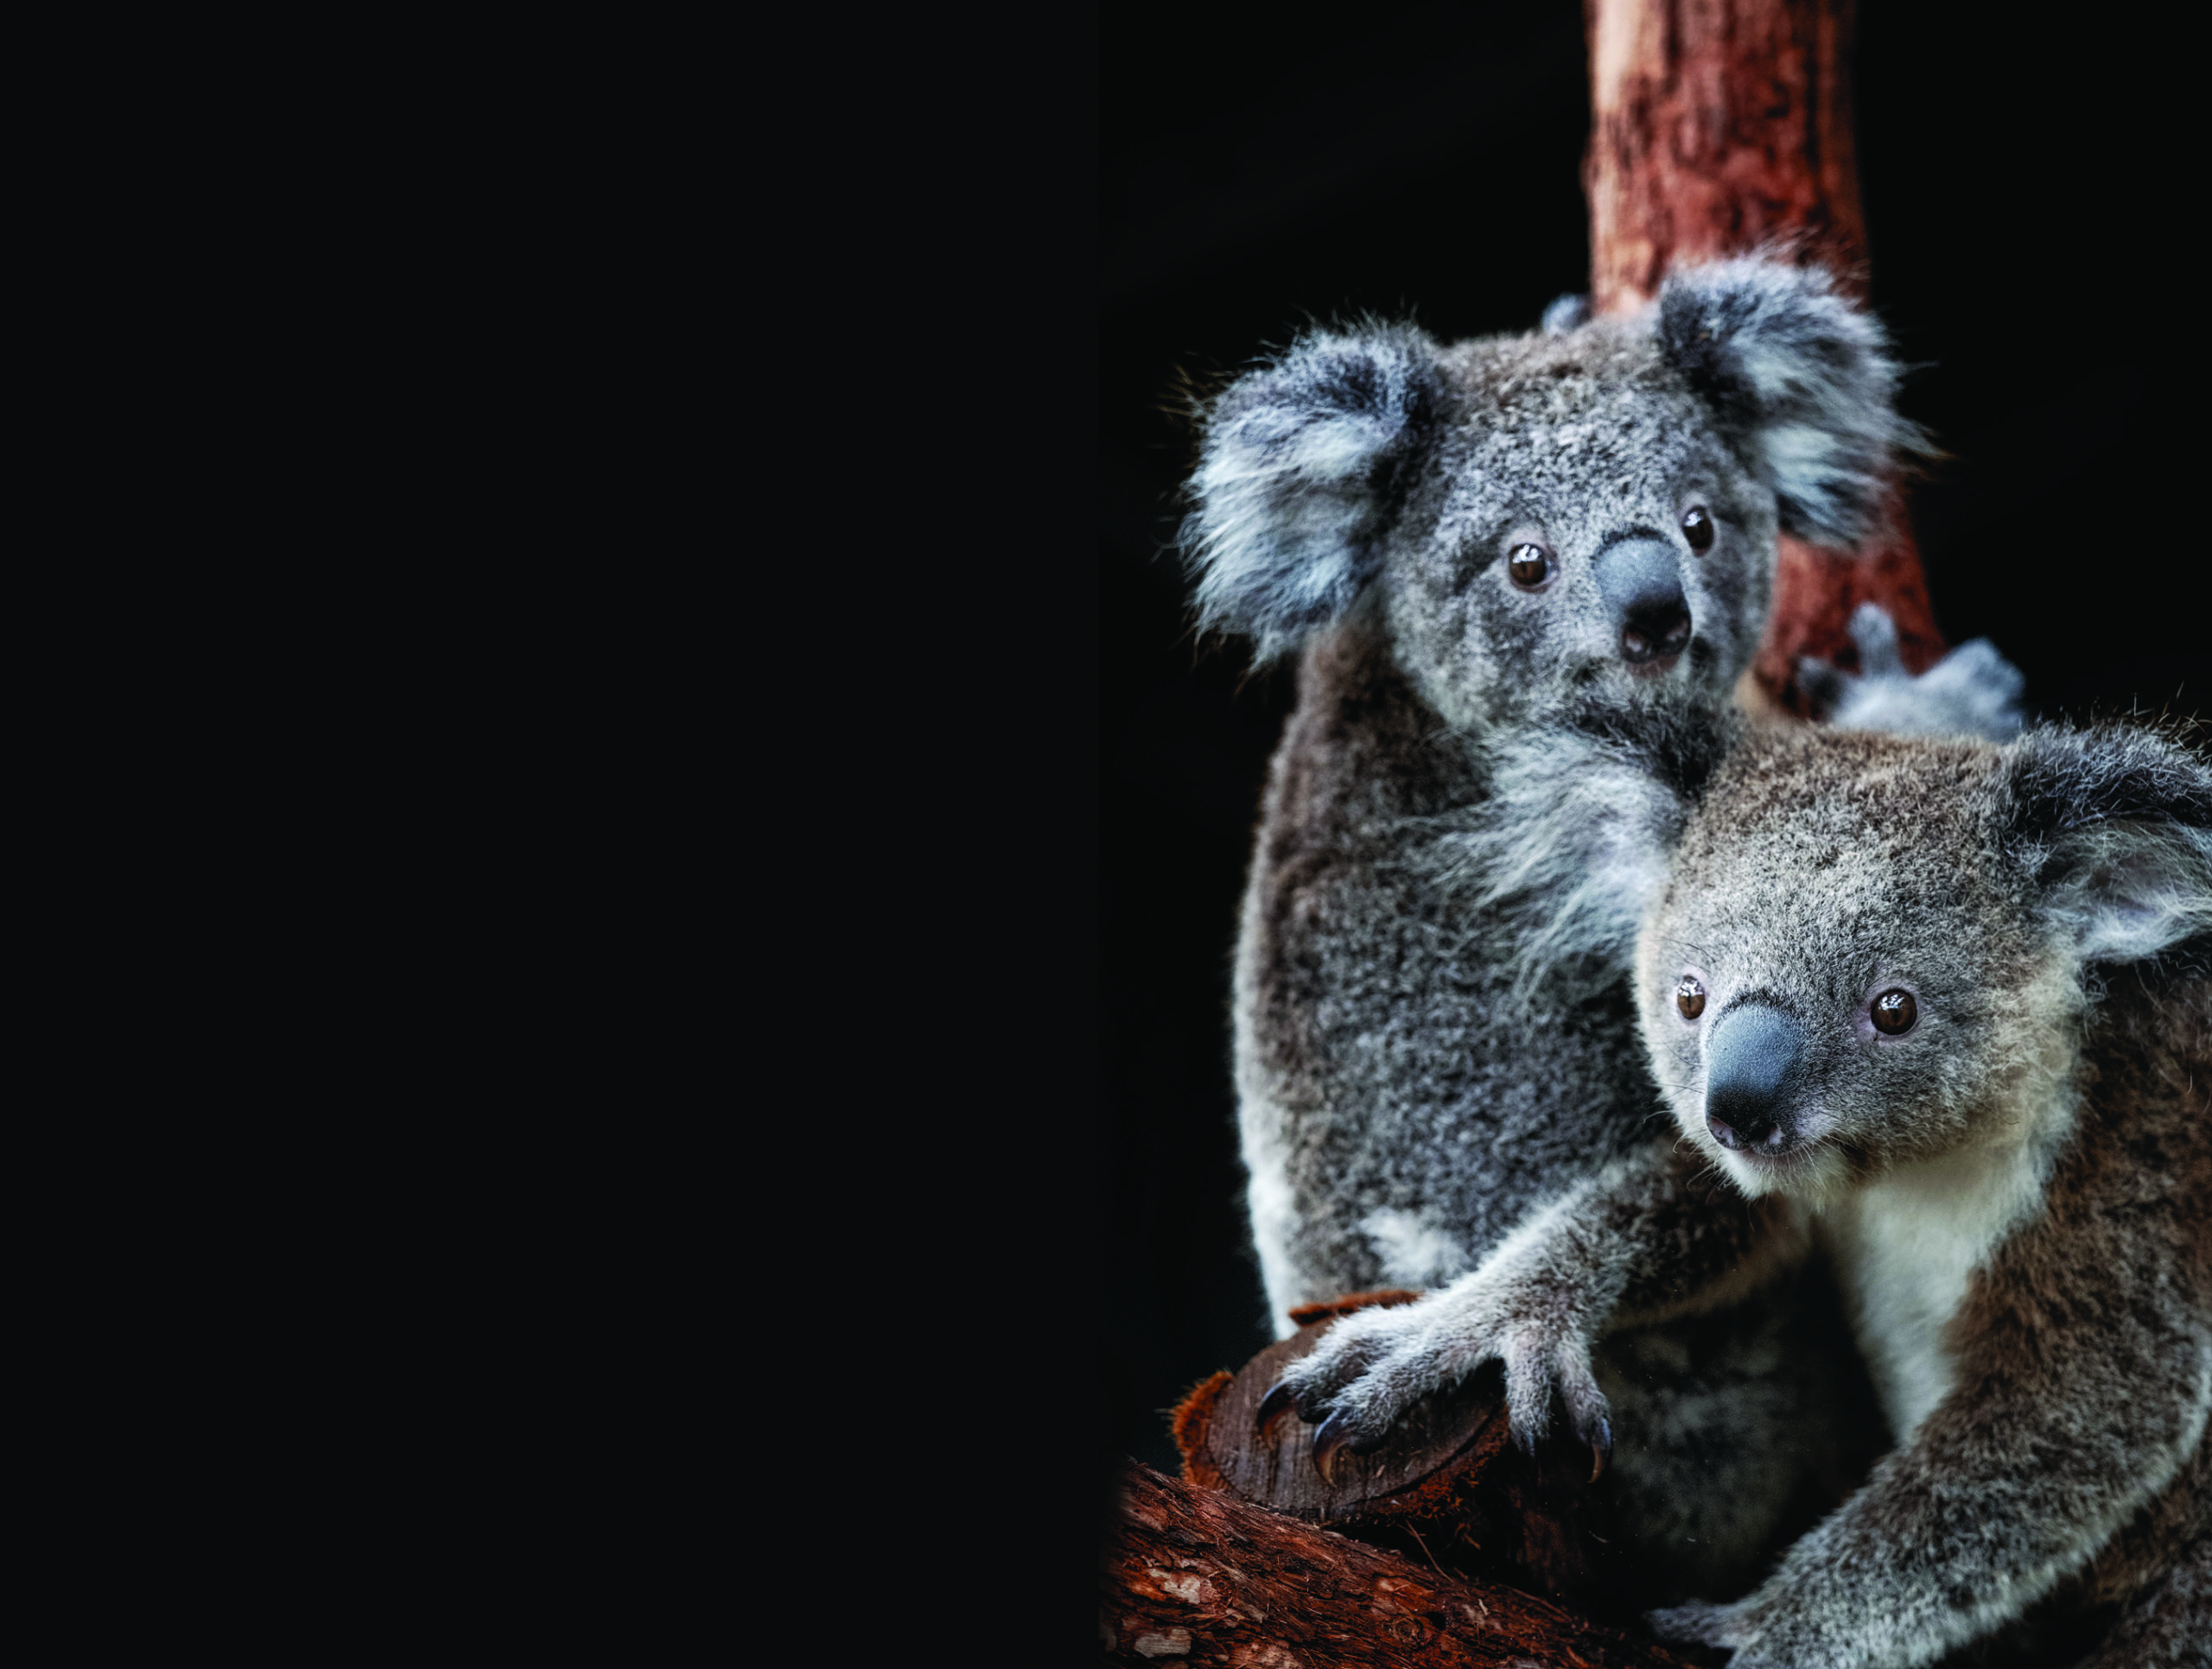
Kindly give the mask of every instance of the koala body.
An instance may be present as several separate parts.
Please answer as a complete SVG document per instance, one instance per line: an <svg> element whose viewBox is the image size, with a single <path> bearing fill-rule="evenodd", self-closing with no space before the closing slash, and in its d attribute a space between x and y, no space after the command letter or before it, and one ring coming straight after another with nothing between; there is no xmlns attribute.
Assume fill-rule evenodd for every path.
<svg viewBox="0 0 2212 1669"><path fill-rule="evenodd" d="M1473 1267L1535 1208L1644 1145L1662 1105L1636 1038L1629 975L1636 928L1690 801L1740 727L1731 701L1769 614L1777 530L1847 544L1875 525L1893 454L1916 438L1892 410L1896 372L1878 327L1814 272L1745 260L1676 276L1645 315L1443 347L1404 325L1312 334L1210 406L1185 537L1204 625L1250 635L1262 658L1300 652L1299 701L1271 768L1243 911L1236 977L1236 1071L1253 1236L1278 1330L1294 1306L1379 1286L1437 1288ZM1818 1459L1843 1441L1824 1414L1852 1374L1848 1349L1773 1304L1732 1325L1631 1342L1605 1365L1617 1398L1660 1397L1637 1430L1681 1437L1621 1454L1620 1479L1647 1538L1694 1555L1713 1580L1756 1558ZM1996 708L1988 676L1871 679L1849 693L1938 728L1980 726ZM1715 1453L1705 1435L1719 1419L1770 1421L1771 1441ZM1912 704L1915 688L1973 698Z"/></svg>
<svg viewBox="0 0 2212 1669"><path fill-rule="evenodd" d="M1243 917L1236 996L1237 1076L1255 1239L1279 1329L1292 1306L1383 1282L1426 1286L1459 1271L1561 1180L1622 1152L1656 1107L1634 1038L1625 978L1636 923L1690 791L1726 742L1732 686L1751 661L1768 612L1778 526L1846 541L1870 524L1891 453L1906 434L1891 408L1895 374L1873 323L1832 295L1820 275L1741 262L1670 283L1655 315L1442 348L1408 326L1310 336L1211 405L1185 533L1203 623L1251 635L1263 660L1303 646L1299 704L1272 767Z"/></svg>
<svg viewBox="0 0 2212 1669"><path fill-rule="evenodd" d="M1748 1598L1661 1613L1663 1631L1738 1651L1732 1669L1927 1664L2044 1606L2120 1614L2097 1664L2178 1661L2212 1636L2212 1469L2205 1440L2212 1377L2212 762L2155 731L2036 732L2009 746L1820 732L1752 739L1714 774L1641 937L1635 980L1639 1022L1680 1139L1653 1144L1536 1215L1479 1271L1421 1304L1350 1317L1297 1376L1301 1407L1365 1441L1423 1393L1502 1356L1516 1428L1539 1431L1558 1393L1579 1430L1603 1442L1609 1412L1590 1355L1604 1328L1719 1304L1815 1253L1834 1266L1897 1444L1851 1500L1802 1539Z"/></svg>

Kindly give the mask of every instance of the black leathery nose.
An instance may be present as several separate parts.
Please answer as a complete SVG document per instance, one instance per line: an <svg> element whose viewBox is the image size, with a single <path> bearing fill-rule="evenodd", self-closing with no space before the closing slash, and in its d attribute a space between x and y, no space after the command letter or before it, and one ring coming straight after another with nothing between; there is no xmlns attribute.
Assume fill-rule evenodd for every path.
<svg viewBox="0 0 2212 1669"><path fill-rule="evenodd" d="M1732 1010L1712 1026L1706 1043L1707 1087L1706 1115L1708 1129L1723 1145L1734 1150L1785 1151L1795 1140L1795 1106L1806 1055L1807 1036L1796 1020L1773 1006L1755 1003Z"/></svg>
<svg viewBox="0 0 2212 1669"><path fill-rule="evenodd" d="M1601 553L1595 568L1600 594L1621 625L1623 657L1634 663L1681 652L1691 635L1691 620L1681 581L1677 555L1670 543L1654 538L1631 538L1617 542Z"/></svg>

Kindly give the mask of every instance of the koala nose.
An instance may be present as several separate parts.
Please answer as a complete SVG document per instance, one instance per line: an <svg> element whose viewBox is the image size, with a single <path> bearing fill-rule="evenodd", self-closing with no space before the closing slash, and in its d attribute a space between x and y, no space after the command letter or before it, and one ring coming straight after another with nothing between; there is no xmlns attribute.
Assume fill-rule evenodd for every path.
<svg viewBox="0 0 2212 1669"><path fill-rule="evenodd" d="M1795 1107L1808 1039L1799 1024L1777 1008L1752 1003L1725 1013L1711 1028L1706 1048L1707 1080L1706 1117L1708 1130L1726 1148L1776 1155L1788 1151L1796 1140Z"/></svg>
<svg viewBox="0 0 2212 1669"><path fill-rule="evenodd" d="M1601 553L1594 568L1600 594L1615 618L1622 622L1621 646L1624 658L1634 664L1677 654L1688 644L1692 626L1674 549L1661 539L1645 537L1619 540Z"/></svg>

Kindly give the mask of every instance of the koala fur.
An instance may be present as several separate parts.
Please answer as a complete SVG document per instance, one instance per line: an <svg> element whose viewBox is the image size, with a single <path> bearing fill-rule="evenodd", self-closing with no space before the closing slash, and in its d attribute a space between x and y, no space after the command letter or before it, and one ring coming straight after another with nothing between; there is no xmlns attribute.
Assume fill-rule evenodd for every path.
<svg viewBox="0 0 2212 1669"><path fill-rule="evenodd" d="M2100 1606L2121 1612L2096 1664L2177 1662L2212 1637L2212 1468L2205 1437L2212 1386L2212 760L2172 735L2115 727L2035 732L2010 745L1813 731L1752 739L1714 773L1640 939L1635 984L1640 1027L1681 1139L1651 1144L1535 1215L1476 1272L1416 1305L1351 1317L1300 1368L1300 1406L1371 1439L1416 1396L1502 1357L1516 1431L1540 1431L1556 1392L1579 1431L1604 1442L1609 1408L1590 1362L1601 1329L1722 1304L1815 1253L1834 1269L1897 1444L1850 1501L1801 1539L1747 1598L1660 1613L1662 1632L1736 1651L1731 1667L1923 1665L2020 1619Z"/></svg>
<svg viewBox="0 0 2212 1669"><path fill-rule="evenodd" d="M1236 1066L1253 1236L1278 1330L1296 1305L1377 1286L1439 1287L1474 1266L1535 1208L1642 1147L1662 1105L1636 1039L1628 978L1636 927L1690 801L1736 733L1731 692L1755 652L1769 610L1778 530L1845 544L1876 526L1894 456L1919 441L1892 409L1897 372L1878 327L1811 270L1747 259L1675 276L1643 316L1594 321L1555 305L1542 332L1441 346L1408 324L1315 333L1229 388L1209 409L1184 536L1203 625L1249 635L1262 660L1300 650L1299 702L1270 768L1235 971ZM1647 1530L1716 1580L1757 1557L1816 1456L1840 1442L1819 1410L1853 1372L1846 1349L1775 1305L1696 1336L1646 1336L1606 1365L1618 1398L1660 1397L1617 1469ZM1714 1452L1703 1435L1723 1407L1772 1423L1772 1441ZM1939 729L1981 723L1988 692L1968 676L1956 718L1921 716ZM1900 711L1935 677L1867 679ZM1541 582L1516 583L1513 557L1525 545L1543 553ZM1696 506L1713 532L1700 549L1684 524Z"/></svg>

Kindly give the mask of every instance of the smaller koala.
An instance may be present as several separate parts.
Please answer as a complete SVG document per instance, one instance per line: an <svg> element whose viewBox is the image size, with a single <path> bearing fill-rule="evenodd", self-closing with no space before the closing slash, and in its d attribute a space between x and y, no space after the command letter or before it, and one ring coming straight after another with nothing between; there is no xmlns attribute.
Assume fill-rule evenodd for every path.
<svg viewBox="0 0 2212 1669"><path fill-rule="evenodd" d="M1732 1669L1925 1664L2019 1619L2031 1605L2112 1624L2094 1665L2180 1661L2212 1635L2212 760L2177 733L2118 726L2032 732L2010 744L1813 730L1753 737L1717 770L1640 934L1634 983L1639 1028L1680 1135L1621 1161L1534 1215L1474 1272L1419 1304L1347 1317L1272 1397L1319 1421L1316 1454L1373 1444L1414 1399L1502 1358L1515 1432L1532 1443L1560 1398L1576 1432L1603 1451L1612 1437L1591 1355L1601 1330L1732 1302L1810 1254L1831 1262L1897 1444L1857 1493L1795 1545L1748 1597L1655 1613L1662 1634L1735 1650Z"/></svg>

